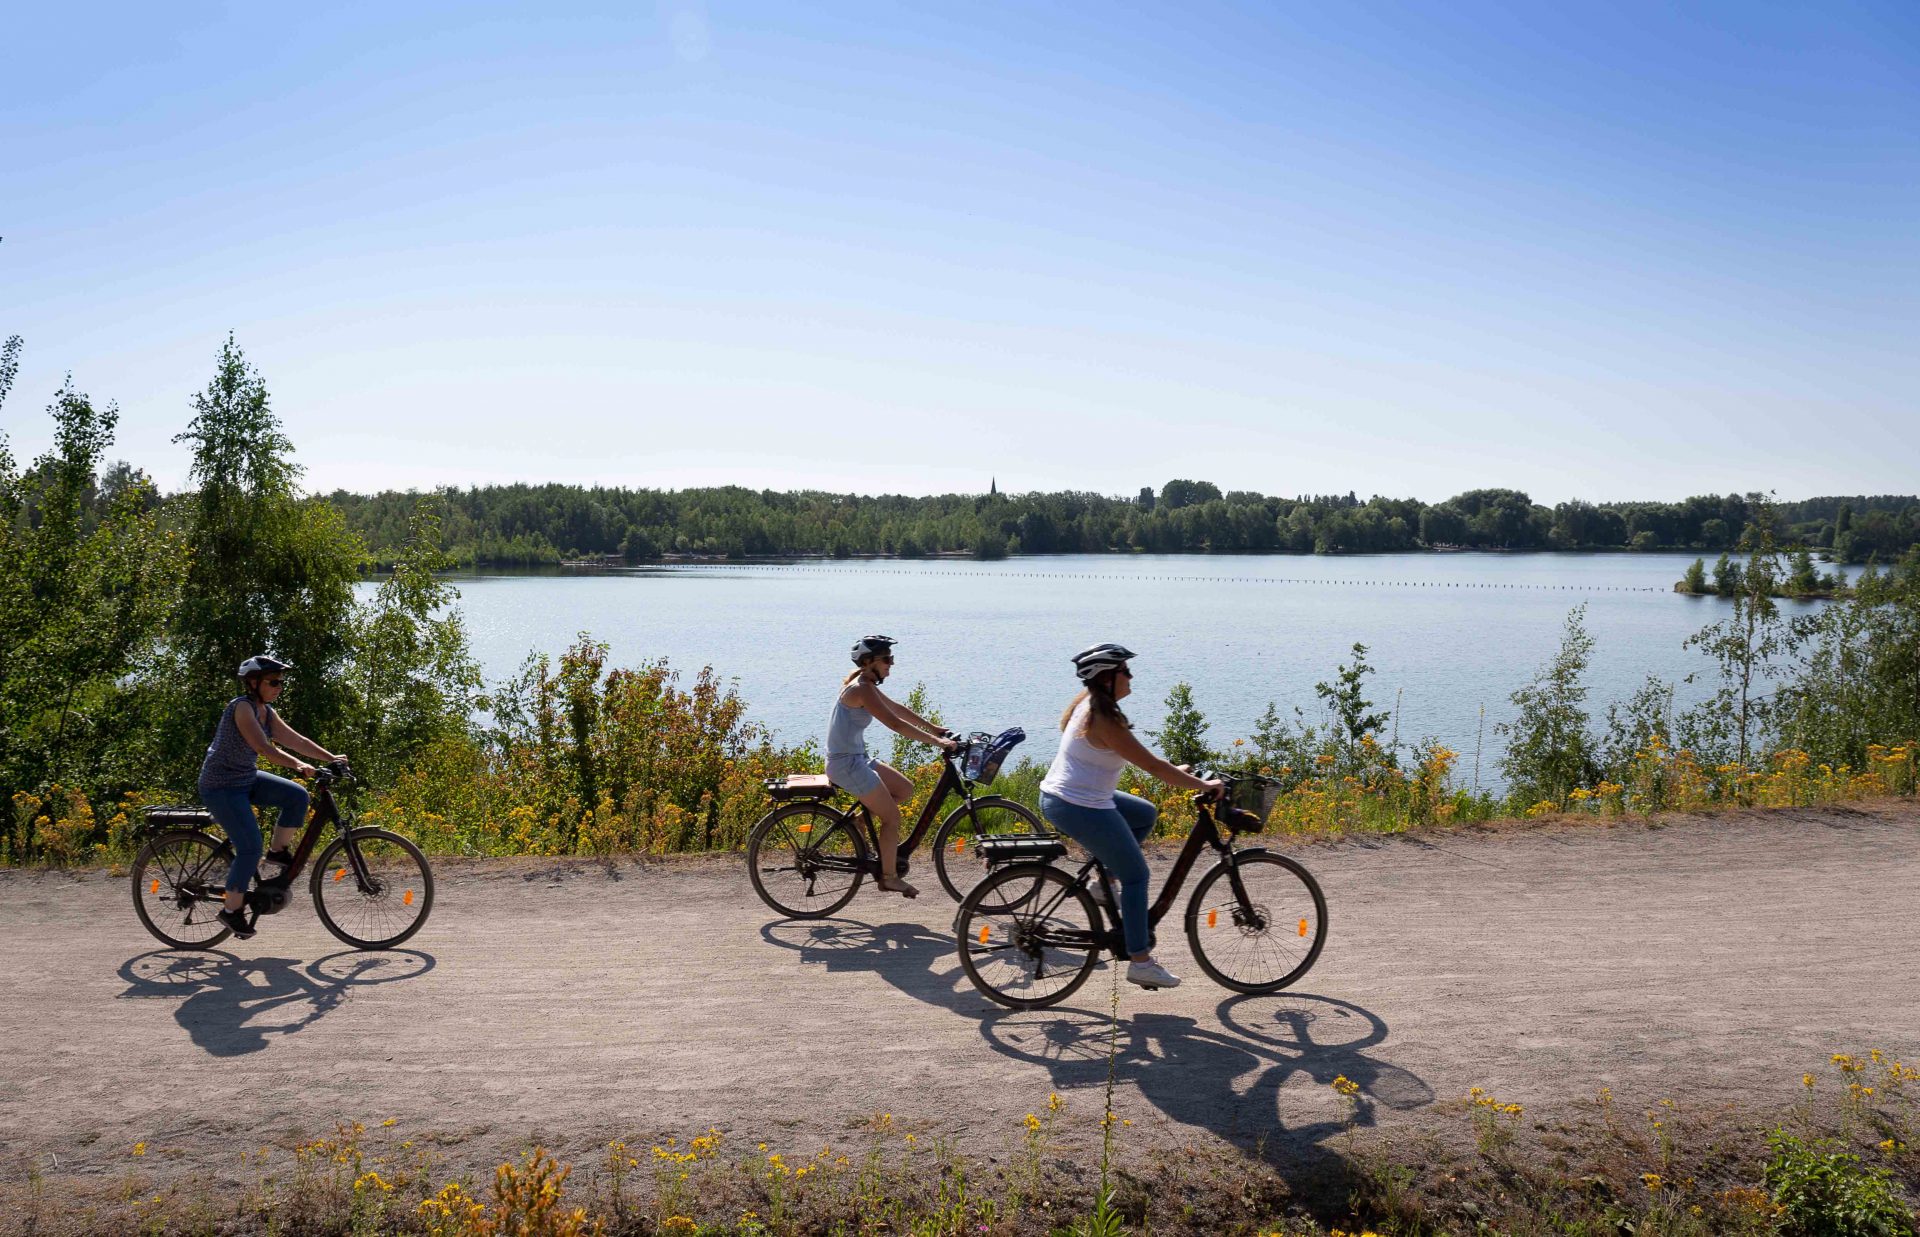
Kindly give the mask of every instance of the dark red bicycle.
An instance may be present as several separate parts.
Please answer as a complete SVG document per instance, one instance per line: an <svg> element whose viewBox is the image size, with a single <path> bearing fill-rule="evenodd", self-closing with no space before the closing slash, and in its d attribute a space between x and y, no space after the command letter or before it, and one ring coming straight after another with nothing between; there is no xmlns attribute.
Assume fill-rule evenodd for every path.
<svg viewBox="0 0 1920 1237"><path fill-rule="evenodd" d="M358 782L344 762L335 762L316 773L309 819L288 867L254 882L244 901L250 924L290 906L293 887L329 824L339 832L315 862L309 884L313 901L324 927L345 943L366 950L392 949L412 937L425 924L433 904L435 881L425 856L411 840L383 829L355 827L342 813L333 792ZM234 853L230 839L212 834L214 819L203 807L148 808L145 819L152 836L141 846L132 869L132 893L139 920L158 940L179 949L213 949L232 933L218 918Z"/></svg>

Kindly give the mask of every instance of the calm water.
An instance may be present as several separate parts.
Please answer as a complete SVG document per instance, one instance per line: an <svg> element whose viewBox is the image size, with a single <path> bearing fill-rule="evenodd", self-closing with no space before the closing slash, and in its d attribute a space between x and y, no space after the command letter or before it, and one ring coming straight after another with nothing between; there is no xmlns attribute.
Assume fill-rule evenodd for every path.
<svg viewBox="0 0 1920 1237"><path fill-rule="evenodd" d="M1469 781L1483 704L1486 716L1482 779L1495 781L1495 723L1509 716L1508 695L1555 651L1567 611L1583 601L1596 646L1590 681L1594 714L1629 694L1649 672L1676 681L1706 664L1681 646L1688 634L1726 614L1726 603L1671 593L1690 556L1459 554L1365 557L1064 556L985 563L936 561L685 567L610 574L465 576L457 580L473 646L490 683L514 671L531 649L557 655L581 631L609 643L615 665L662 657L686 672L707 664L737 683L755 715L789 743L823 736L826 714L855 637L878 631L898 638L895 695L923 680L950 726L994 730L1019 723L1033 736L1024 752L1042 760L1052 755L1059 711L1074 690L1068 656L1096 640L1117 640L1137 651L1135 697L1127 706L1138 724L1157 727L1168 687L1189 680L1216 742L1247 734L1269 701L1320 716L1314 683L1331 678L1355 640L1368 645L1377 705L1398 711L1402 739L1436 736L1460 751Z"/></svg>

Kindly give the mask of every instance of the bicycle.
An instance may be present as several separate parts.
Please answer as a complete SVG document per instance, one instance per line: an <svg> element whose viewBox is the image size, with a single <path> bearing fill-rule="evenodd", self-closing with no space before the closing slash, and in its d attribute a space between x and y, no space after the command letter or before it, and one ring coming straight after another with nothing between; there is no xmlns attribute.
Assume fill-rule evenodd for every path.
<svg viewBox="0 0 1920 1237"><path fill-rule="evenodd" d="M823 774L796 774L765 781L766 792L778 805L753 826L745 849L749 876L756 893L769 907L792 919L830 916L851 901L864 879L880 875L877 830L870 810L856 801L844 809L827 802L842 792ZM1033 811L1013 800L993 795L975 796L975 787L991 783L1006 752L1025 738L1024 732L1014 729L993 737L979 731L960 740L956 751L942 754L942 771L909 835L897 847L897 872L906 876L910 857L949 797L957 792L964 801L942 820L932 839L933 865L943 888L958 901L979 878L967 864L966 855L981 839L995 836L1050 837L1052 833Z"/></svg>
<svg viewBox="0 0 1920 1237"><path fill-rule="evenodd" d="M1217 983L1236 992L1262 994L1286 988L1310 970L1324 946L1328 917L1324 895L1309 872L1295 861L1262 848L1235 850L1237 835L1261 831L1279 790L1274 779L1244 775L1224 778L1232 806L1220 813L1199 796L1196 822L1148 915L1155 928L1166 917L1202 850L1212 848L1219 861L1199 879L1185 913L1185 932L1201 969ZM987 839L980 847L993 871L960 902L954 921L963 970L987 998L1014 1009L1033 1010L1063 1001L1085 982L1105 951L1119 963L1128 957L1117 916L1118 890L1098 861L1088 859L1073 877L1052 862L1068 854L1062 841L1056 839ZM1103 907L1089 894L1095 870L1107 900Z"/></svg>
<svg viewBox="0 0 1920 1237"><path fill-rule="evenodd" d="M408 940L424 925L434 902L434 880L426 857L412 841L382 828L356 827L342 816L332 790L359 782L342 761L317 771L310 815L290 863L279 875L260 878L244 899L251 927L264 915L277 914L291 904L292 888L329 823L340 832L320 855L313 868L309 889L322 924L337 938L362 950L391 949ZM146 811L147 829L156 833L140 847L132 868L132 891L136 913L150 934L178 949L213 949L232 933L216 916L223 906L224 882L234 854L231 840L207 832L216 822L203 807L162 807Z"/></svg>

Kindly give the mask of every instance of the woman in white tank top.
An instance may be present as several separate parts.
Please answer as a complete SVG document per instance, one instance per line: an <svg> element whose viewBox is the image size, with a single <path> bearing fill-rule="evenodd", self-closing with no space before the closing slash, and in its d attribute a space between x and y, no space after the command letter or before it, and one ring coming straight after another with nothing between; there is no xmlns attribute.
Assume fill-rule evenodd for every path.
<svg viewBox="0 0 1920 1237"><path fill-rule="evenodd" d="M1181 981L1152 958L1148 904L1149 873L1141 843L1153 828L1158 809L1146 799L1117 791L1120 775L1129 763L1174 787L1218 794L1223 783L1200 778L1153 753L1140 742L1117 702L1131 693L1130 649L1111 643L1096 645L1074 656L1076 674L1086 687L1073 699L1062 719L1063 740L1040 787L1042 813L1053 826L1091 852L1120 887L1119 916L1130 958L1126 979L1145 988L1174 987Z"/></svg>

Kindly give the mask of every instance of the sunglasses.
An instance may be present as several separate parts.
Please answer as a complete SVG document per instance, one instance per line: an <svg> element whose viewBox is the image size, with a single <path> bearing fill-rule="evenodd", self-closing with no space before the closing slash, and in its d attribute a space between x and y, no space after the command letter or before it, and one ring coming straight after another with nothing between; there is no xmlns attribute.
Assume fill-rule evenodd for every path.
<svg viewBox="0 0 1920 1237"><path fill-rule="evenodd" d="M879 656L878 660L888 664L893 664L895 660L894 656L890 654Z"/></svg>
<svg viewBox="0 0 1920 1237"><path fill-rule="evenodd" d="M280 678L270 678L262 680L263 685L279 688L283 686L284 680Z"/></svg>

